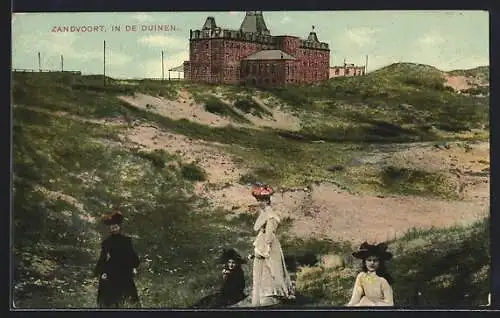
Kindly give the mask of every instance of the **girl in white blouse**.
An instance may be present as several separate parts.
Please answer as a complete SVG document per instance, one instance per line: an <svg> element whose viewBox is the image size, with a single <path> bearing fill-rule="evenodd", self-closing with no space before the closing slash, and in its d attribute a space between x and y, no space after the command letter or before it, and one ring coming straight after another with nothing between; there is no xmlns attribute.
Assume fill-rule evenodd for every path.
<svg viewBox="0 0 500 318"><path fill-rule="evenodd" d="M385 261L392 259L392 254L387 251L387 245L383 243L376 245L371 245L365 242L360 246L358 251L353 253L353 256L362 260L362 270L357 276L355 282L351 299L346 306L394 306L393 295L393 290L391 286L392 280L385 269Z"/></svg>

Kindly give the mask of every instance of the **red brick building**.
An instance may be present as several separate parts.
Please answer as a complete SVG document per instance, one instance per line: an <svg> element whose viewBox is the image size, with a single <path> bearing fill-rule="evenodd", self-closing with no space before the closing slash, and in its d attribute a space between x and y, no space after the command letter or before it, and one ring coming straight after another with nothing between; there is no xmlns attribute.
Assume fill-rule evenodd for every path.
<svg viewBox="0 0 500 318"><path fill-rule="evenodd" d="M334 66L330 67L330 78L336 77L353 76L358 76L365 75L365 66L357 66L353 64L349 64L344 62L344 65L340 66Z"/></svg>
<svg viewBox="0 0 500 318"><path fill-rule="evenodd" d="M190 30L190 40L189 61L184 61L184 77L186 81L220 84L280 85L290 83L312 83L329 79L329 70L330 52L328 44L319 41L313 27L307 39L287 35L279 36L272 36L267 28L261 11L247 11L239 30L223 29L217 26L214 17L208 17L201 30Z"/></svg>

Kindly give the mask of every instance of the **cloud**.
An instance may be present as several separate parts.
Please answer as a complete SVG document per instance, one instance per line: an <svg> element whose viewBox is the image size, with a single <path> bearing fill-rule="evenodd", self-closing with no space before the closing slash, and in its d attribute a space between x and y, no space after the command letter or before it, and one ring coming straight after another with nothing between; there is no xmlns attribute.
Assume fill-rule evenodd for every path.
<svg viewBox="0 0 500 318"><path fill-rule="evenodd" d="M439 61L442 63L439 63L440 67L439 68L444 71L449 71L459 69L469 69L474 68L480 66L489 66L489 58L482 56L471 56L464 58L458 58L451 60Z"/></svg>
<svg viewBox="0 0 500 318"><path fill-rule="evenodd" d="M441 44L446 41L445 40L441 35L435 32L433 32L424 35L418 39L418 43L424 46L436 46Z"/></svg>
<svg viewBox="0 0 500 318"><path fill-rule="evenodd" d="M150 47L159 47L168 49L172 49L176 50L188 48L189 44L187 40L183 38L179 38L171 36L159 35L150 35L139 38L138 42L142 44L146 45Z"/></svg>
<svg viewBox="0 0 500 318"><path fill-rule="evenodd" d="M361 47L366 46L370 44L375 43L376 39L373 36L381 30L377 28L359 27L355 28L347 29L345 33L347 40L353 43L359 47Z"/></svg>
<svg viewBox="0 0 500 318"><path fill-rule="evenodd" d="M140 22L150 22L154 21L154 17L152 15L142 12L140 12L133 15L133 19L134 19Z"/></svg>

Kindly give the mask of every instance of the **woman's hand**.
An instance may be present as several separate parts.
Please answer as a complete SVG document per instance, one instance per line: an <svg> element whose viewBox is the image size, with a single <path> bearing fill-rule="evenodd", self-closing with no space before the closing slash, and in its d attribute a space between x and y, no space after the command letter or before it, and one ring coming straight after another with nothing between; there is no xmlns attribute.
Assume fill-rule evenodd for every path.
<svg viewBox="0 0 500 318"><path fill-rule="evenodd" d="M132 271L135 276L137 273L137 269L135 268L134 267Z"/></svg>

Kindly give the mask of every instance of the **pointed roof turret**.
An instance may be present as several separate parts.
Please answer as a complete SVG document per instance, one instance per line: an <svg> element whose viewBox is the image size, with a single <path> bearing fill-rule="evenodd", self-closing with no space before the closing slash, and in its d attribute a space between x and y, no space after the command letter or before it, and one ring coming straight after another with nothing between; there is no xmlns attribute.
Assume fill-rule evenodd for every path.
<svg viewBox="0 0 500 318"><path fill-rule="evenodd" d="M211 16L208 16L202 28L204 30L211 30L217 28L216 21L215 23L215 18Z"/></svg>
<svg viewBox="0 0 500 318"><path fill-rule="evenodd" d="M312 29L311 33L310 31L308 38L307 39L307 41L314 42L319 42L319 41L315 32L314 31L315 27L313 24Z"/></svg>
<svg viewBox="0 0 500 318"><path fill-rule="evenodd" d="M240 30L245 33L258 33L268 35L271 33L267 28L266 24L264 20L262 11L247 11L243 21L240 27Z"/></svg>

